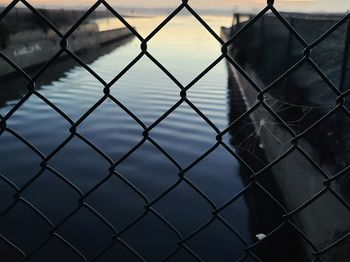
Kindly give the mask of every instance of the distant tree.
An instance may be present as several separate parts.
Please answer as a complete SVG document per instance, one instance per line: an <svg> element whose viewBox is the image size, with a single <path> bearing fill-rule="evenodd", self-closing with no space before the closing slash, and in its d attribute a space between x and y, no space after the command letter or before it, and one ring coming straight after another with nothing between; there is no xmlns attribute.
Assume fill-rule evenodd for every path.
<svg viewBox="0 0 350 262"><path fill-rule="evenodd" d="M33 18L31 19L35 27L36 27L44 31L45 33L49 31L50 28L40 16L34 13L32 13L31 17ZM46 9L37 9L43 16L49 20L50 20L50 12Z"/></svg>
<svg viewBox="0 0 350 262"><path fill-rule="evenodd" d="M67 11L62 9L60 10L56 10L38 9L39 12L48 20L55 26L58 27L64 26L72 24L75 20L74 17L75 11L71 11L74 13L72 14ZM45 32L47 32L50 28L41 17L33 13L32 16L32 21L35 27L40 28Z"/></svg>
<svg viewBox="0 0 350 262"><path fill-rule="evenodd" d="M0 49L3 49L7 47L7 45L9 38L10 32L7 27L5 23L0 22Z"/></svg>
<svg viewBox="0 0 350 262"><path fill-rule="evenodd" d="M66 25L73 24L74 18L73 20L74 13L73 15L69 15L69 13L63 9L62 8L58 14L57 13L55 19L53 20L54 24L58 26L62 26Z"/></svg>

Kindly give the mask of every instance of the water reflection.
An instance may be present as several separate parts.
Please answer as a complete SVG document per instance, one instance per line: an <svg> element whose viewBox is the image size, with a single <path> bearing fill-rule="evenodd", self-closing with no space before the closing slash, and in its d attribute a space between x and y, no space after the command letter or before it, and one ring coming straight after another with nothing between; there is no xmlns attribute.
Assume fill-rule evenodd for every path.
<svg viewBox="0 0 350 262"><path fill-rule="evenodd" d="M98 182L105 181L85 199L86 203L96 209L118 231L128 229L119 236L148 261L158 261L177 249L178 236L155 213L144 207L148 200L153 200L179 181L179 169L149 141L143 139L143 128L120 107L108 98L78 126L77 131L98 147L114 161L123 160L116 168L114 176L109 176L109 162L76 136L48 161L48 165L68 179L84 193L89 192ZM175 227L182 237L186 237L212 218L212 205L192 187L191 182L217 206L221 206L242 190L244 186L239 175L239 164L224 148L220 147L185 174L190 183L182 182L153 205L154 210ZM51 170L45 170L23 193L23 197L41 211L56 225L73 213L56 231L89 259L95 257L105 247L112 243L114 232L85 207L74 213L80 196ZM220 55L220 46L193 18L181 16L173 21L158 35L150 41L149 50L172 73L185 84L189 82L202 70ZM142 121L148 126L179 101L179 87L146 57L144 57L111 87L111 94L130 109ZM188 104L183 103L149 133L150 137L155 141L185 168L216 143L216 133ZM38 81L39 92L76 121L103 96L103 86L84 69L64 61L42 76ZM14 129L47 156L69 136L69 123L37 97L32 95L7 122L8 127ZM227 112L227 74L226 65L223 61L192 87L188 93L188 98L222 130L228 125ZM242 242L220 221L215 221L188 241L187 245L200 256L209 261L221 261L236 260L244 254ZM19 204L0 218L0 232L26 252L30 252L47 238L48 226L32 214L31 210ZM40 170L41 159L6 131L0 138L0 172L21 187L36 176ZM140 51L140 43L136 38L118 48L112 46L83 58L91 68L107 81L113 79ZM250 243L251 237L248 225L248 214L244 199L240 198L226 210L223 216ZM7 113L22 93L19 82L13 81L7 85L12 90L2 97L1 115ZM100 258L102 262L117 259L131 261L136 258L117 241L114 246ZM143 34L152 30L162 17L151 18L132 18L132 24ZM13 201L13 190L1 182L2 211ZM182 249L173 256L176 261L192 261L194 256ZM49 246L36 254L35 261L47 261L53 248ZM218 33L225 18L208 20ZM61 252L60 261L67 260L72 261L72 253ZM37 233L19 230L23 225L36 229ZM123 159L124 154L142 143L128 158ZM128 185L127 180L139 189L144 198ZM128 224L139 217L143 218L129 229Z"/></svg>

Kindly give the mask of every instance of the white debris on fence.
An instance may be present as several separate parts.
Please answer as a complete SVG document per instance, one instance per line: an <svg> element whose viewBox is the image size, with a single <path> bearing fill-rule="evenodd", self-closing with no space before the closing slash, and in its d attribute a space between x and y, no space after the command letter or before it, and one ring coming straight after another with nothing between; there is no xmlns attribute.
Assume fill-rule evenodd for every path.
<svg viewBox="0 0 350 262"><path fill-rule="evenodd" d="M263 240L266 236L265 234L261 233L257 234L256 235L257 239L259 240Z"/></svg>

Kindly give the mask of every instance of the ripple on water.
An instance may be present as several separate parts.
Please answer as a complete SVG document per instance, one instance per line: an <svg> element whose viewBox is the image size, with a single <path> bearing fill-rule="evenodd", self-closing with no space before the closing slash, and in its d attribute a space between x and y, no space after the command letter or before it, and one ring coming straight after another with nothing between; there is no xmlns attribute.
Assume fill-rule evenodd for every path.
<svg viewBox="0 0 350 262"><path fill-rule="evenodd" d="M142 139L143 128L119 106L107 99L78 126L77 131L100 149L113 161L117 161L140 142L139 148L115 167L116 174L109 179L93 194L86 201L96 207L117 229L121 228L144 211L145 200L117 176L122 176L135 186L149 199L153 199L178 181L180 169L149 141ZM180 88L153 63L147 57L143 57L111 87L111 94L138 117L148 127L180 100ZM188 166L216 143L216 132L184 101L179 107L149 132L149 136L175 159L183 167ZM220 51L219 46L215 41L206 42L207 32L199 31L193 37L192 42L184 43L179 39L173 37L180 28L197 30L199 25L188 24L187 17L182 17L174 26L168 25L170 39L152 39L155 55L160 62L165 62L169 71L185 83L192 81L199 66L205 68ZM38 88L40 92L75 121L76 121L103 96L103 85L80 66L69 69L57 79L48 79L48 83ZM39 99L33 96L21 107L7 123L41 150L45 154L49 154L52 150L69 136L69 123ZM47 163L85 192L108 176L111 163L78 137L75 137ZM222 203L244 186L238 176L239 168L237 161L223 149L217 149L186 175L202 190L218 203ZM183 183L155 206L164 216L183 232L188 233L211 216L211 207L188 185ZM187 96L202 112L222 130L228 124L227 79L226 69L221 62L215 69L188 90ZM20 186L33 177L37 172L41 159L22 143L6 132L0 138L0 172L9 177ZM72 207L76 199L69 186L57 182L52 173L48 172L26 196L30 199L56 221L62 214L57 212L58 208ZM128 64L139 50L139 40L135 40L102 56L88 65L109 82ZM248 232L248 222L246 209L240 204L232 210L240 214L235 221L243 231ZM142 246L140 242L144 237L140 232L148 229L156 233L154 218L144 222L148 227L128 236L133 243ZM78 235L85 235L84 226L76 227L78 220L67 227L74 232ZM55 198L63 202L53 208L47 205ZM15 102L10 102L1 110L7 112ZM92 223L89 228L98 234L98 226ZM97 247L83 241L86 246L93 250ZM164 230L159 233L165 239L169 239ZM46 194L49 201L40 198L42 192ZM215 232L209 231L208 236L213 236ZM197 52L200 46L203 52ZM190 33L186 38L192 38ZM185 51L180 48L186 46Z"/></svg>

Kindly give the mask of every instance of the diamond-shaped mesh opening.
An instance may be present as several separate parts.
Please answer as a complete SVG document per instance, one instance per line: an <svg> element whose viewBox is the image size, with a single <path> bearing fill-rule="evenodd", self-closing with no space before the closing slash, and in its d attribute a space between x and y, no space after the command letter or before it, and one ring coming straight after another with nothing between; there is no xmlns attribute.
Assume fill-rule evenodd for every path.
<svg viewBox="0 0 350 262"><path fill-rule="evenodd" d="M349 243L349 235L345 236L339 236L338 240L340 241L327 247L326 251L323 255L319 256L324 260L335 258L336 259L342 259L342 257L346 257L349 256L349 251L347 247L347 246Z"/></svg>
<svg viewBox="0 0 350 262"><path fill-rule="evenodd" d="M50 87L43 86L43 90L38 90L46 97L48 93L55 93L51 100L54 105L59 109L72 119L77 120L91 107L101 98L103 97L103 85L86 71L84 68L78 66L68 71L65 76L63 81L59 79L53 83ZM78 94L83 94L84 99L80 99L78 102ZM78 84L77 79L81 79ZM47 96L50 98L50 95ZM77 66L75 62L75 66Z"/></svg>
<svg viewBox="0 0 350 262"><path fill-rule="evenodd" d="M191 81L208 66L220 55L220 51L217 47L220 43L192 16L187 10L183 10L157 33L149 42L149 52L172 74L183 84L187 84ZM196 45L198 49L198 53L193 53L191 49L185 47L192 46ZM177 50L181 50L182 58L175 55ZM178 37L181 35L181 46L178 45ZM206 56L202 56L201 53L206 53ZM166 61L172 61L170 64ZM192 32L196 32L196 34L190 33ZM189 23L191 26L187 26Z"/></svg>
<svg viewBox="0 0 350 262"><path fill-rule="evenodd" d="M259 106L248 115L239 119L233 116L239 112L232 112L233 120L229 128L229 134L225 134L226 137L231 136L230 143L233 147L237 149L240 154L241 159L245 161L254 170L258 170L266 166L277 159L292 148L291 139L294 137L286 130L285 126L289 127L289 126L293 127L295 123L292 121L288 123L280 121L278 118L278 114L274 111L277 115L277 117L266 110L266 107ZM264 147L263 140L268 142L269 145L273 146L274 150L269 152L269 154L265 154L263 151Z"/></svg>
<svg viewBox="0 0 350 262"><path fill-rule="evenodd" d="M267 86L273 82L301 59L304 47L288 29L272 14L270 13L263 16L245 31L237 37L229 47L233 49L234 56L240 66L245 69L253 67L254 71L254 74L250 73L250 77L262 81L263 85ZM270 30L265 25L267 24L275 30ZM255 35L254 41L251 41L251 35Z"/></svg>
<svg viewBox="0 0 350 262"><path fill-rule="evenodd" d="M220 205L232 198L237 193L244 188L244 184L237 180L237 175L240 171L240 167L238 161L232 157L233 156L222 147L216 149L204 159L191 169L184 175L204 193L210 197L217 205ZM214 173L210 168L211 166L216 164L220 167ZM220 193L217 192L217 188L221 188Z"/></svg>
<svg viewBox="0 0 350 262"><path fill-rule="evenodd" d="M153 123L164 114L175 104L177 103L179 99L178 95L180 91L179 87L149 59L145 57L143 57L118 80L111 88L111 95L118 99L122 103L126 105L137 117L147 125L151 125ZM152 97L156 99L147 99Z"/></svg>
<svg viewBox="0 0 350 262"><path fill-rule="evenodd" d="M200 232L196 234L193 238L188 241L188 245L194 250L199 257L204 257L209 261L218 259L223 261L232 260L237 260L245 255L243 250L244 246L242 242L226 227L219 221L215 221Z"/></svg>
<svg viewBox="0 0 350 262"><path fill-rule="evenodd" d="M161 215L181 232L185 235L189 234L200 226L209 219L211 218L211 207L209 203L204 200L202 196L199 194L192 188L184 182L181 182L180 184L166 195L158 202L153 206ZM168 204L170 201L172 204L170 207ZM179 214L178 210L181 210L181 213Z"/></svg>
<svg viewBox="0 0 350 262"><path fill-rule="evenodd" d="M139 253L143 256L145 260L154 261L158 261L165 257L170 252L177 248L177 244L178 239L175 233L163 222L157 216L152 213L147 213L146 215L122 235L121 234L120 238L128 243Z"/></svg>
<svg viewBox="0 0 350 262"><path fill-rule="evenodd" d="M192 262L193 261L198 261L198 258L194 256L189 252L186 249L182 248L174 254L167 258L167 261L176 262L174 261L179 261L179 260Z"/></svg>
<svg viewBox="0 0 350 262"><path fill-rule="evenodd" d="M82 15L78 21L71 27L67 33L67 55L73 59L79 61L85 67L87 63L82 55L92 49L98 49L102 46L117 40L123 40L118 44L121 46L126 42L131 41L134 35L132 31L125 27L123 17L118 18L114 15L119 15L119 13L114 14L107 9L104 12L105 19L101 18L101 10L95 10L94 11ZM133 50L130 47L128 52L120 52L120 49L114 51L112 56L104 57L99 58L97 62L88 67L93 71L89 72L97 75L107 82L112 81L139 53L139 43L136 39ZM84 39L83 43L79 40L83 38ZM120 61L117 64L116 61Z"/></svg>
<svg viewBox="0 0 350 262"><path fill-rule="evenodd" d="M21 253L19 252L6 241L1 238L3 237L0 237L0 248L2 253L2 257L7 260L10 261L19 261L23 259L23 257Z"/></svg>
<svg viewBox="0 0 350 262"><path fill-rule="evenodd" d="M63 224L57 229L57 232L81 252L89 259L93 258L100 253L102 249L108 245L113 242L113 230L107 225L97 216L84 206L76 212ZM77 221L82 221L81 218L84 218L84 223L80 223ZM85 236L82 238L83 234Z"/></svg>
<svg viewBox="0 0 350 262"><path fill-rule="evenodd" d="M150 142L146 142L126 159L117 166L116 171L122 175L148 197L152 199L156 197L166 190L178 181L178 168L156 147Z"/></svg>
<svg viewBox="0 0 350 262"><path fill-rule="evenodd" d="M77 57L91 68L97 71L97 74L109 81L129 63L134 52L125 53L120 51L124 45L128 44L134 38L130 37L126 37L118 41L109 43L109 44L98 46L93 50L86 50L82 52L78 52ZM35 82L38 89L47 87L49 84L52 89L52 82L56 83L58 88L58 83L64 78L74 72L78 71L82 74L86 74L82 69L81 64L77 61L64 53L62 53L55 62L50 64L38 77ZM113 55L113 59L107 59L110 63L116 59L123 59L124 63L113 64L113 73L111 68L100 68L101 63L106 63L106 55ZM45 94L47 97L54 96L50 91ZM62 87L59 91L63 93L67 89ZM98 81L91 78L91 82ZM72 84L71 89L77 87ZM22 89L27 86L22 85ZM11 87L12 85L9 79L10 85ZM86 76L82 76L84 79ZM100 94L102 95L102 90Z"/></svg>
<svg viewBox="0 0 350 262"><path fill-rule="evenodd" d="M109 165L105 158L99 154L91 147L80 139L75 137L71 140L49 161L50 166L51 166L65 177L72 182L82 190L87 191L94 187L95 185L108 175L109 171ZM81 154L81 150L83 150L85 154ZM94 161L89 161L94 158Z"/></svg>
<svg viewBox="0 0 350 262"><path fill-rule="evenodd" d="M64 112L67 116L76 121L93 106L94 106L99 99L103 97L103 90L104 86L98 80L82 67L81 67L75 62L71 60L75 66L75 67L65 73L64 81L57 79L60 81L55 81L52 86L51 84L49 89L45 87L42 93L46 96L47 93L56 93L53 97L52 101L59 109L64 110ZM78 100L77 94L81 94L83 92L85 96L80 96ZM80 79L79 83L76 79Z"/></svg>
<svg viewBox="0 0 350 262"><path fill-rule="evenodd" d="M117 42L106 42L105 44L98 47L98 53L97 51L98 59L93 63L89 62L90 57L94 55L96 56L96 52L91 52L91 55L89 57L89 50L86 55L84 52L79 54L79 58L90 65L90 68L100 76L107 82L119 80L120 75L124 74L124 71L126 67L132 64L136 61L138 61L134 59L139 55L139 41L129 32L122 32L120 38ZM126 44L128 47L132 44L133 48L126 48ZM110 37L115 37L113 33ZM124 36L123 34L128 34Z"/></svg>
<svg viewBox="0 0 350 262"><path fill-rule="evenodd" d="M58 113L46 103L37 96L33 95L25 101L25 102L21 107L17 109L7 122L8 126L15 131L34 146L44 153L48 154L50 152L55 148L69 135L68 131L70 127L69 123ZM63 131L52 135L47 129L52 127L43 125L46 121L51 121L52 119L56 129L62 130ZM30 128L24 125L26 121L30 121Z"/></svg>
<svg viewBox="0 0 350 262"><path fill-rule="evenodd" d="M1 217L0 234L3 236L14 245L20 247L23 251L27 253L31 252L39 246L40 246L42 242L46 240L50 229L50 227L46 220L41 216L30 206L21 201L17 203L17 205L12 207L6 214L7 215Z"/></svg>
<svg viewBox="0 0 350 262"><path fill-rule="evenodd" d="M187 96L190 102L204 114L213 124L220 129L224 129L227 125L227 100L226 98L228 94L227 87L228 85L225 73L223 69L224 67L226 71L226 62L222 60L217 64L204 76L189 89L187 93Z"/></svg>
<svg viewBox="0 0 350 262"><path fill-rule="evenodd" d="M0 156L2 160L0 163L0 173L5 177L9 179L16 185L20 187L26 183L37 174L40 170L40 164L42 159L32 150L12 134L8 132L4 132L0 137ZM16 165L11 164L11 159L14 159L18 156L19 160Z"/></svg>
<svg viewBox="0 0 350 262"><path fill-rule="evenodd" d="M346 230L342 232L338 232L336 225L340 223L344 223L344 228L349 229L349 219L350 213L346 206L341 203L333 193L328 191L324 191L323 194L318 195L307 205L301 206L296 210L298 211L294 216L295 218L300 219L304 219L306 223L304 227L300 228L311 241L315 243L316 247L321 250L322 249L333 243L338 239L345 235L348 231ZM326 204L330 205L327 210L322 210L318 208ZM321 240L320 236L327 235L327 237ZM333 225L333 227L328 227L327 225L328 223ZM315 222L321 226L315 227Z"/></svg>
<svg viewBox="0 0 350 262"><path fill-rule="evenodd" d="M282 207L272 199L270 195L265 193L259 186L255 185L244 192L243 196L234 199L227 202L229 205L224 208L220 213L223 218L230 225L250 244L257 242L256 234L264 234L266 235L271 232L283 223L283 217L284 211ZM237 216L248 218L242 221L236 221ZM242 230L246 228L241 223L248 223L248 230ZM244 207L248 203L248 208ZM273 216L268 215L273 213Z"/></svg>
<svg viewBox="0 0 350 262"><path fill-rule="evenodd" d="M273 97L277 97L283 102L292 104L309 106L322 107L326 110L329 106L335 105L336 95L325 81L321 77L309 63L303 63L299 67L289 74L283 79L274 87L273 87L269 93ZM309 99L308 97L313 97Z"/></svg>
<svg viewBox="0 0 350 262"><path fill-rule="evenodd" d="M348 191L345 189L348 187L348 183L347 181L349 177L349 173L346 168L336 173L332 178L332 182L330 186L331 191L335 193L338 196L344 196L346 197L342 198L342 201L344 205L350 205L350 201L348 197Z"/></svg>
<svg viewBox="0 0 350 262"><path fill-rule="evenodd" d="M97 260L98 261L100 261L107 262L111 260L111 258L118 260L123 261L137 262L140 261L140 257L132 250L131 251L129 247L125 242L121 241L123 242L114 241L108 248L104 250L98 255Z"/></svg>
<svg viewBox="0 0 350 262"><path fill-rule="evenodd" d="M303 38L306 42L311 43L315 41L330 29L339 21L339 17L335 17L330 14L328 19L326 19L323 21L319 19L319 14L315 14L315 16L310 18L307 25L304 24L302 17L292 16L289 19L290 23L295 29ZM329 41L325 38L325 42ZM332 36L329 37L332 38Z"/></svg>
<svg viewBox="0 0 350 262"><path fill-rule="evenodd" d="M52 238L36 253L31 257L27 260L32 262L37 261L43 261L48 260L56 262L63 261L69 261L76 262L81 261L81 257L78 255L68 246L62 240L58 238Z"/></svg>
<svg viewBox="0 0 350 262"><path fill-rule="evenodd" d="M336 135L338 134L336 120L336 114L335 116L326 123L323 129L319 129L315 128L310 130L304 137L305 139L300 145L304 152L311 156L313 161L322 167L326 167L326 171L328 166L332 166L336 164L335 163L340 161L341 156L344 149L337 141ZM334 171L327 171L328 176ZM333 124L333 126L330 125ZM322 141L322 143L319 142ZM317 150L317 152L314 151Z"/></svg>
<svg viewBox="0 0 350 262"><path fill-rule="evenodd" d="M283 202L285 199L286 204L286 208L290 211L302 204L306 201L310 199L324 188L324 179L323 175L320 171L316 170L314 166L298 151L294 151L287 156L271 169L273 173L277 184L281 191L289 195L293 194L294 190L301 189L301 185L308 185L308 190L300 190L298 196L295 196L292 201L288 196L284 199L279 197L279 200ZM262 174L262 176L267 176L270 174ZM298 162L298 165L294 164Z"/></svg>
<svg viewBox="0 0 350 262"><path fill-rule="evenodd" d="M114 160L119 159L143 139L142 132L143 130L141 126L121 108L110 99L107 99L93 112L86 118L78 128L78 131L90 141L93 143Z"/></svg>
<svg viewBox="0 0 350 262"><path fill-rule="evenodd" d="M342 65L344 58L344 50L346 43L346 35L348 28L348 23L344 23L335 31L327 37L327 38L314 48L312 50L312 54L311 56L317 64L322 70L329 79L340 89L341 76L342 72L339 68L339 65ZM348 56L346 59L348 60Z"/></svg>
<svg viewBox="0 0 350 262"><path fill-rule="evenodd" d="M17 193L15 188L10 184L8 184L6 179L0 172L0 180L1 178L0 187L0 191L2 202L1 200L0 207L0 212L3 212L12 205L15 201L13 198L13 196Z"/></svg>
<svg viewBox="0 0 350 262"><path fill-rule="evenodd" d="M129 225L130 221L134 220L144 213L144 209L145 203L144 199L139 196L128 184L121 179L115 174L104 183L100 186L86 198L86 202L93 207L109 221L114 225L117 230L120 230L124 228ZM123 202L118 200L123 199ZM124 212L120 212L121 209Z"/></svg>
<svg viewBox="0 0 350 262"><path fill-rule="evenodd" d="M308 246L308 244L289 223L282 227L269 236L258 243L251 251L259 257L263 257L267 260L289 261L308 261L307 257L304 256L305 250L305 246ZM279 242L279 249L274 251L273 247ZM285 235L288 235L289 237L288 241L283 240Z"/></svg>
<svg viewBox="0 0 350 262"><path fill-rule="evenodd" d="M41 173L39 178L26 189L21 195L47 216L51 220L57 223L67 216L78 206L77 201L79 199L79 195L70 184L68 184L58 175L48 171ZM50 205L50 203L55 203L55 205Z"/></svg>
<svg viewBox="0 0 350 262"><path fill-rule="evenodd" d="M189 106L184 103L182 103L179 107L160 123L158 124L156 128L151 131L150 136L163 148L182 165L186 166L190 164L216 143L215 138L216 134L209 124ZM212 140L208 139L202 140L203 136L198 136L202 132L206 132L206 137L212 137ZM170 140L177 143L169 143ZM176 125L176 131L174 128Z"/></svg>
<svg viewBox="0 0 350 262"><path fill-rule="evenodd" d="M1 83L3 88L3 90L0 94L0 113L4 115L15 105L16 101L16 99L23 97L28 91L27 87L28 83L28 80L27 80L23 77L19 75L17 78L13 79L1 79Z"/></svg>
<svg viewBox="0 0 350 262"><path fill-rule="evenodd" d="M150 14L138 12L136 10L133 15L132 12L123 12L121 9L121 13L125 15L123 16L128 23L135 28L135 29L140 36L144 38L148 37L164 20L164 14L152 14L152 10ZM146 5L150 2L146 2L145 5ZM147 8L143 9L147 11ZM172 11L172 8L171 10L168 11Z"/></svg>

